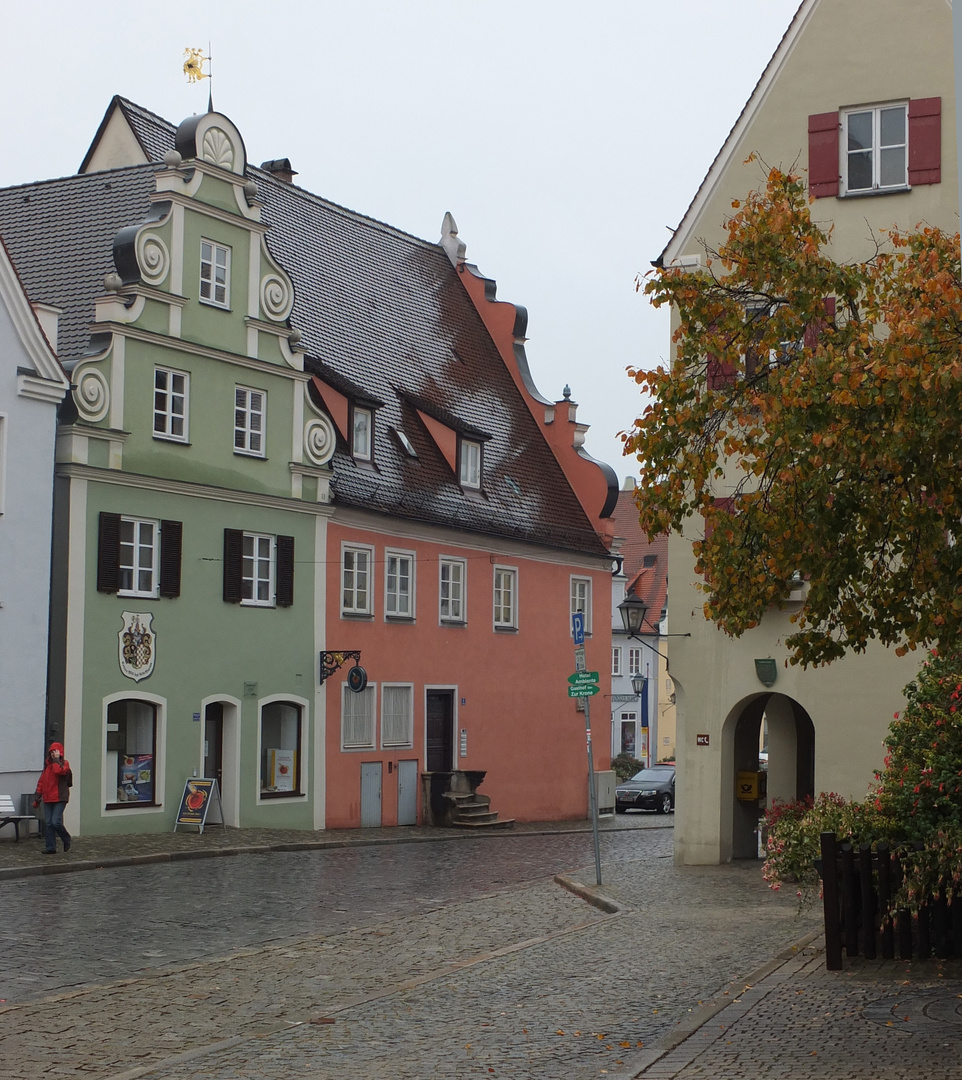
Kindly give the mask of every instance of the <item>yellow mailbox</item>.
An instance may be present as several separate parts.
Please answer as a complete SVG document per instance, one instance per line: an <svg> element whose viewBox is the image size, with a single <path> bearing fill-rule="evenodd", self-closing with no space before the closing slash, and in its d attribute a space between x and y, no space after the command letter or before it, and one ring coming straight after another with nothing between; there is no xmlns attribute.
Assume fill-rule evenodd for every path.
<svg viewBox="0 0 962 1080"><path fill-rule="evenodd" d="M758 772L740 771L736 773L736 789L737 799L743 801L757 801L760 797L760 789L759 776Z"/></svg>

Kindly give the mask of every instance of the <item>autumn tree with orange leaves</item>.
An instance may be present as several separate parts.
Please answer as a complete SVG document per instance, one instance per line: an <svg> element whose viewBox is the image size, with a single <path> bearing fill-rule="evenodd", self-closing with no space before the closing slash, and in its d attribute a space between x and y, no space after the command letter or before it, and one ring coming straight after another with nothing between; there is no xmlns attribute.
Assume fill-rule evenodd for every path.
<svg viewBox="0 0 962 1080"><path fill-rule="evenodd" d="M826 255L829 233L812 220L806 188L800 176L771 170L765 188L734 204L725 241L708 259L708 269L657 269L640 285L655 306L674 304L680 317L671 369L628 372L652 400L626 437L625 451L640 463L638 498L641 524L650 537L671 529L706 537L693 540L697 572L704 577L706 615L733 637L756 625L770 608L784 604L792 575L804 574L809 588L788 643L794 663L825 664L876 639L902 653L923 644L958 641L962 635L962 294L958 237L927 227L909 235L892 230L880 237L876 252L864 262L839 265Z"/></svg>

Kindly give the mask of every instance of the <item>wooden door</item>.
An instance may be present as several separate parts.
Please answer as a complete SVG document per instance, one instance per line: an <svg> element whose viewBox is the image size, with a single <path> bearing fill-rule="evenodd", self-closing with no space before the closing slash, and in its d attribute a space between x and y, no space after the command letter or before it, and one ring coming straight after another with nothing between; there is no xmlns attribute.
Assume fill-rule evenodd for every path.
<svg viewBox="0 0 962 1080"><path fill-rule="evenodd" d="M428 690L427 694L426 707L426 768L427 772L440 771L451 771L454 767L453 690Z"/></svg>

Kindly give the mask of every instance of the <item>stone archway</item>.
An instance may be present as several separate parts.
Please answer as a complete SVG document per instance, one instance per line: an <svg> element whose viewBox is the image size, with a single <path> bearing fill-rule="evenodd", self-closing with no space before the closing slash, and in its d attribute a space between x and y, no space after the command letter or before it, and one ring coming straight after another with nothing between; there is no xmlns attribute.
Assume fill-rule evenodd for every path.
<svg viewBox="0 0 962 1080"><path fill-rule="evenodd" d="M760 694L748 700L731 715L733 758L729 776L722 787L727 785L731 802L731 858L736 859L752 859L758 856L757 825L765 805L770 806L774 798L783 803L814 794L815 733L814 724L805 709L795 700L782 694ZM768 724L767 803L745 802L737 798L735 779L738 772L755 772L759 770L759 748L763 720Z"/></svg>

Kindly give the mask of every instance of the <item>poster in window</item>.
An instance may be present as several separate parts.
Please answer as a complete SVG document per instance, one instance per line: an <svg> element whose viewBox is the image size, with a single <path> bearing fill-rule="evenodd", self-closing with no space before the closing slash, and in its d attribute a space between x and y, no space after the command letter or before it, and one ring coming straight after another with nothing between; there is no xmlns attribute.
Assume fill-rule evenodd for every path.
<svg viewBox="0 0 962 1080"><path fill-rule="evenodd" d="M634 757L636 748L636 726L634 721L622 721L621 728L621 753Z"/></svg>
<svg viewBox="0 0 962 1080"><path fill-rule="evenodd" d="M153 802L154 766L153 755L119 755L118 763L117 802Z"/></svg>
<svg viewBox="0 0 962 1080"><path fill-rule="evenodd" d="M292 792L296 789L294 785L295 775L295 764L296 750L276 749L267 749L267 785L266 790L280 792Z"/></svg>

